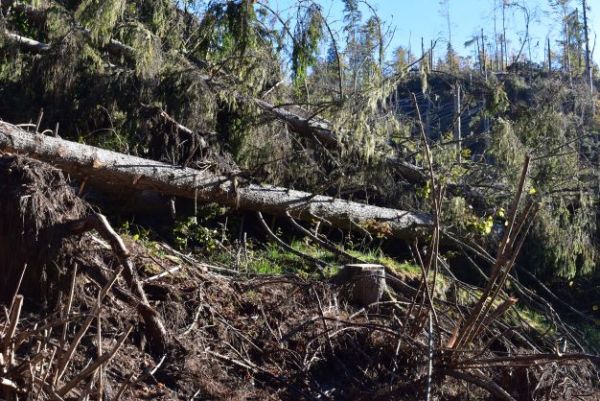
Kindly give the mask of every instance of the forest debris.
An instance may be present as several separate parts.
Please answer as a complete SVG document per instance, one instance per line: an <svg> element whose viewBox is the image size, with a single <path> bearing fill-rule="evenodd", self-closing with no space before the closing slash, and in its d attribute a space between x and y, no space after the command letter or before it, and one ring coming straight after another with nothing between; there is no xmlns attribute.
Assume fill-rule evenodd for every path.
<svg viewBox="0 0 600 401"><path fill-rule="evenodd" d="M332 400L351 399L423 399L426 389L429 329L412 336L395 316L397 309L409 306L398 303L395 308L381 302L377 311L362 311L338 299L336 286L291 275L284 277L229 278L188 268L186 274L168 277L173 299L162 302L161 307L169 333L177 336L178 349L156 362L148 361L146 355L122 336L129 331L125 316L114 302L104 302L103 339L117 345L106 348L120 351L113 354L113 368L107 364L110 351L88 363L86 356L97 355L93 343L81 341L75 352L65 385L44 384L46 379L33 382L34 389L48 396L64 394L65 398L85 389L95 369L104 365L104 383L106 394L113 399L118 390L120 400L132 400L150 396L160 399L188 400L196 394L212 399L249 399L311 400L325 397ZM443 350L434 352L431 388L433 400L443 391L448 397L455 391L452 382L448 383L444 376L475 384L470 390L473 397L483 397L486 391L503 400L518 399L515 388L501 380L505 374L518 379L523 373L539 383L538 394L551 394L555 400L565 399L572 389L592 388L594 375L588 355L570 354L563 362L578 361L577 369L556 369L557 385L546 380L544 375L553 373L552 363L537 364L535 360L562 362L549 354L537 354L510 337L505 338L511 351L520 356L513 360L518 366L510 366L511 358L483 347L490 335L486 332L476 339L473 353L465 351L472 359L472 365L446 367L447 356ZM450 331L460 308L447 304L445 308L438 308L440 327L433 330L431 338L443 339ZM97 297L87 299L82 291L76 291L74 310L97 305ZM51 373L44 369L40 377L54 377L57 364L50 363L53 353L42 354L42 361ZM25 352L34 353L36 348L28 345L36 339L30 336L17 351L18 364ZM20 324L18 330L25 333L37 322L29 318ZM21 389L32 379L25 375L18 380L6 377ZM488 328L492 333L499 328L497 319ZM83 320L74 320L73 324L81 330ZM142 248L137 248L131 252L148 252ZM116 320L119 330L110 329ZM51 339L43 336L44 345ZM61 336L59 330L50 337Z"/></svg>
<svg viewBox="0 0 600 401"><path fill-rule="evenodd" d="M87 332L91 324L100 312L101 307L105 297L115 283L122 269L120 269L114 273L111 279L102 289L99 294L97 303L93 311L89 314L84 322L80 327L75 337L69 346L68 350L63 354L61 356L57 365L56 372L54 379L55 384L59 382L67 368L77 348L84 336Z"/></svg>
<svg viewBox="0 0 600 401"><path fill-rule="evenodd" d="M111 244L111 247L116 254L123 267L124 274L129 286L136 296L140 298L141 304L138 309L147 326L147 330L152 348L157 354L164 354L167 348L168 336L164 324L156 311L150 305L131 259L130 254L121 238L110 225L106 217L98 213L95 213L83 219L71 223L71 228L74 232L81 233L95 229L105 240Z"/></svg>
<svg viewBox="0 0 600 401"><path fill-rule="evenodd" d="M483 377L476 375L464 372L457 371L446 371L445 374L476 385L487 390L491 394L498 400L507 401L515 401L517 400L513 397L505 390L493 381Z"/></svg>
<svg viewBox="0 0 600 401"><path fill-rule="evenodd" d="M22 157L4 156L0 158L0 177L4 177L0 202L0 233L5 239L0 245L0 260L7 260L1 267L4 279L0 283L3 296L14 293L16 287L29 297L30 302L56 303L61 292L70 293L68 270L76 268L76 256L89 240L71 237L75 233L81 233L94 229L109 243L117 258L124 266L126 279L138 299L135 304L146 325L147 332L154 352L161 354L165 352L168 341L166 331L157 313L149 304L123 241L114 231L104 216L93 214L83 217L89 210L82 200L76 196L61 172L43 163Z"/></svg>
<svg viewBox="0 0 600 401"><path fill-rule="evenodd" d="M70 221L85 216L88 212L88 208L81 199L75 195L61 171L38 161L17 156L4 155L0 157L0 239L0 274L3 278L0 282L0 298L8 302L18 287L28 301L53 304L60 290L66 290L73 251L81 246L80 239L67 238L68 234L64 224Z"/></svg>
<svg viewBox="0 0 600 401"><path fill-rule="evenodd" d="M85 378L94 373L98 368L107 363L114 357L117 352L122 346L124 342L127 338L131 332L133 327L130 325L124 333L120 336L112 350L107 353L103 354L98 358L91 364L57 391L58 396L64 396L80 382Z"/></svg>

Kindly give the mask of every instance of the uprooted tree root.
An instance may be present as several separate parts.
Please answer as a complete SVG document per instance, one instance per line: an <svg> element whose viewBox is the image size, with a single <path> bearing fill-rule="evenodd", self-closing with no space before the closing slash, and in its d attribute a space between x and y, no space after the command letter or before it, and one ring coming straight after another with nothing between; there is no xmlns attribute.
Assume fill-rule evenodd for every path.
<svg viewBox="0 0 600 401"><path fill-rule="evenodd" d="M86 216L90 209L75 195L61 171L40 162L25 158L7 155L0 158L0 274L3 278L0 282L0 299L5 302L10 300L16 287L21 279L21 292L26 296L40 302L49 303L56 300L56 295L65 289L59 284L69 280L67 272L72 265L71 255L82 245L77 238L66 238L64 223Z"/></svg>
<svg viewBox="0 0 600 401"><path fill-rule="evenodd" d="M473 312L478 296L472 293L464 303L446 300L433 292L426 304L425 298L413 299L417 290L407 285L392 285L387 300L363 310L349 303L338 285L293 276L261 277L222 276L211 271L211 267L158 243L153 250L110 235L83 203L75 214L54 203L76 198L55 191L54 183L71 192L63 176L43 172L48 166L28 160L3 158L8 170L33 169L40 180L37 205L51 204L59 211L52 220L40 220L38 232L61 228L61 243L45 263L69 262L63 266L64 290L44 309L30 307L41 298L12 296L0 321L0 397L8 400L27 399L133 399L312 400L317 399L354 400L426 399L437 400L488 399L516 400L544 399L598 399L596 358L585 354L569 341L557 347L554 334L513 322L502 314L485 320L477 335L459 348L451 345L462 318ZM169 341L164 354L153 349L146 321L139 308L152 310L163 324ZM142 293L125 273L129 265L133 267ZM31 192L9 198L28 202ZM164 270L161 274L148 275L148 266ZM432 324L430 305L436 312L436 325ZM23 279L23 290L30 284ZM37 235L38 246L44 237Z"/></svg>

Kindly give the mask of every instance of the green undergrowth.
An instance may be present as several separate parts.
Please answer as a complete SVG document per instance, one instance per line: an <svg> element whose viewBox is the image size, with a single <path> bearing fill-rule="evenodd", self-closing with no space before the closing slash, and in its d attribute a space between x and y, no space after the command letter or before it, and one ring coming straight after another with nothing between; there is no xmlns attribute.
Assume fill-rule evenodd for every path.
<svg viewBox="0 0 600 401"><path fill-rule="evenodd" d="M380 250L371 250L364 252L357 250L348 249L346 252L353 256L362 260L367 263L373 263L385 265L393 270L397 273L401 274L409 278L417 278L421 276L421 269L416 265L409 262L401 262L391 257Z"/></svg>
<svg viewBox="0 0 600 401"><path fill-rule="evenodd" d="M242 272L261 274L278 274L293 273L308 277L317 275L317 270L313 261L285 249L275 242L259 243L249 241L240 249L230 252L213 252L206 256L211 261L224 265L233 266ZM420 268L408 262L401 262L387 255L380 250L369 250L365 252L345 249L347 253L367 263L376 263L385 265L407 278L417 278L420 274ZM322 273L326 277L330 277L336 274L343 264L334 253L307 241L300 239L296 239L289 242L292 248L311 258L324 262L325 266Z"/></svg>
<svg viewBox="0 0 600 401"><path fill-rule="evenodd" d="M187 219L181 221L174 227L171 245L183 253L192 254L197 258L242 273L268 275L288 274L293 273L305 277L330 277L336 274L343 264L334 253L304 238L293 239L288 243L292 248L308 257L303 257L287 249L272 241L260 242L255 239L248 239L242 243L231 239L227 231L207 227L195 220ZM386 254L380 249L356 249L346 248L342 250L365 263L373 263L385 265L408 280L418 279L421 275L421 269L412 263L398 260ZM133 223L125 221L119 225L119 233L125 238L146 248L149 254L160 259L165 256L160 246L155 241L161 240L153 231ZM320 260L324 266L322 274L310 258ZM443 279L439 279L437 291L444 291ZM155 266L147 269L149 273L157 273Z"/></svg>
<svg viewBox="0 0 600 401"><path fill-rule="evenodd" d="M328 278L336 274L343 264L335 254L306 239L293 239L288 243L296 251L325 263L322 274L312 261L286 249L273 241L261 242L254 239L248 239L242 244L236 242L234 246L215 229L191 230L188 224L177 229L174 246L184 253L192 255L199 260L245 274L273 275L294 274L307 278ZM149 275L161 273L163 269L155 260L166 260L171 258L159 244L151 231L133 224L123 224L120 228L120 234L128 241L144 247L150 258L143 263L144 272ZM388 255L380 249L351 249L345 248L345 252L366 263L384 264L408 282L421 280L421 267L407 261L398 260ZM437 274L435 292L437 298L465 305L472 304L481 296L483 290L475 288L471 289L459 288L445 274ZM551 321L543 314L518 303L506 316L510 324L528 326L541 333L554 334L556 329ZM592 344L600 344L600 338L597 334L597 327L581 329ZM498 307L503 301L497 300L493 306ZM432 280L434 275L430 275L427 279Z"/></svg>

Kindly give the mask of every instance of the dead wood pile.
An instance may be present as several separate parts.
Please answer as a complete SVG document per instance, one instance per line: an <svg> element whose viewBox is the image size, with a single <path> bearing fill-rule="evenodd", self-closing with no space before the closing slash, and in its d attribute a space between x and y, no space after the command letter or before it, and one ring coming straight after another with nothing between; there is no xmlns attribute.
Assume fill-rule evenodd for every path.
<svg viewBox="0 0 600 401"><path fill-rule="evenodd" d="M379 400L404 399L457 400L467 399L544 400L598 399L596 357L586 354L573 335L558 328L535 328L515 318L510 298L485 317L476 337L457 336L463 320L477 311L478 290L471 289L464 300L434 291L425 298L421 287L392 283L384 301L364 309L352 303L338 285L293 276L247 277L228 271L234 277L217 274L211 266L176 252L165 243L149 248L116 236L83 202L77 201L62 174L38 162L4 155L0 164L14 185L3 187L0 209L13 228L38 236L19 238L15 243L24 246L19 264L37 262L41 266L68 261L61 276L67 284L54 303L43 308L24 307L24 302L34 304L38 298L15 294L6 305L6 313L0 317L0 398L11 400L38 399L69 400L81 399L134 400L142 399L187 400ZM152 344L153 331L147 328L157 321L165 326L166 348L159 350ZM56 252L37 255L33 250L55 243L62 238ZM62 235L44 236L53 227L62 227ZM19 294L23 294L31 283L24 279ZM36 182L35 186L19 194L18 189ZM19 226L16 215L20 210L25 223ZM18 289L3 282L11 295ZM25 248L35 238L37 248ZM10 257L6 247L2 262ZM127 272L128 266L133 268L132 279ZM557 346L558 335L566 339Z"/></svg>

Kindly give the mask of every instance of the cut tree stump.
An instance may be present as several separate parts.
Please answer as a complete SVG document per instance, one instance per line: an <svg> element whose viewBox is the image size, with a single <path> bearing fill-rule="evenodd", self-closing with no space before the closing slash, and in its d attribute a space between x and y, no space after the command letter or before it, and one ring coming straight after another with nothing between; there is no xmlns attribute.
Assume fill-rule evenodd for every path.
<svg viewBox="0 0 600 401"><path fill-rule="evenodd" d="M348 264L344 266L337 278L338 283L349 285L350 291L350 297L353 302L362 306L366 307L379 301L384 293L386 286L386 279L385 266L378 264L366 264Z"/></svg>

